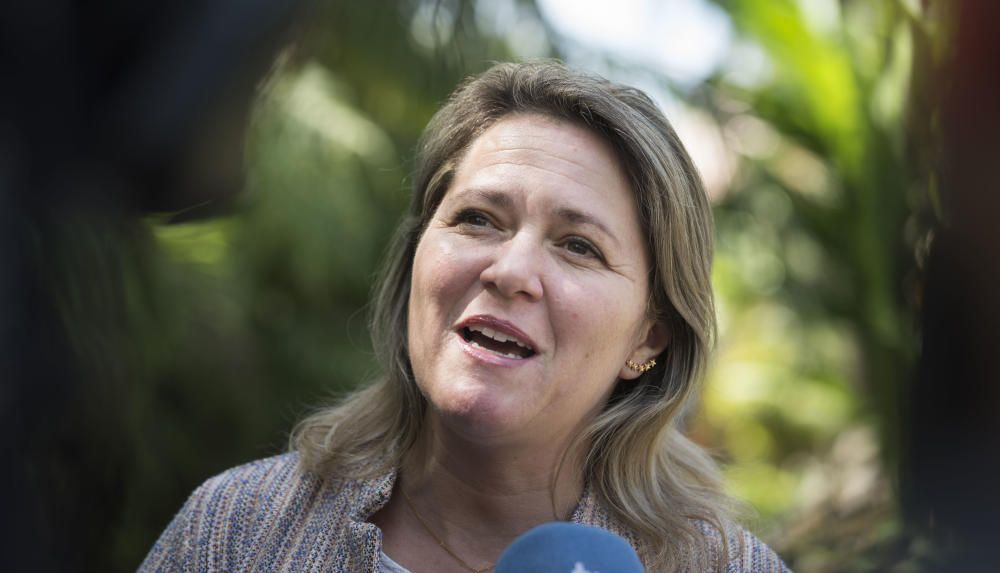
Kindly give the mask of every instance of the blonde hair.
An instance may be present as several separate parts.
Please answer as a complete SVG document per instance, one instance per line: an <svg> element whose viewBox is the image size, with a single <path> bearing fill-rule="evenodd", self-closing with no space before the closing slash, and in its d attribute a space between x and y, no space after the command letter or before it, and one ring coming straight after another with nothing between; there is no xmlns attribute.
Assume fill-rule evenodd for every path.
<svg viewBox="0 0 1000 573"><path fill-rule="evenodd" d="M649 313L667 325L671 341L654 368L629 383L618 383L602 413L593 420L583 439L587 441L584 478L602 503L640 539L647 568L668 571L691 567L703 570L720 564L705 561L719 550L709 547L716 535L706 535L705 526L715 528L724 547L730 504L722 489L717 467L710 457L680 431L685 408L694 398L714 338L715 318L710 276L712 252L712 213L698 173L671 126L655 104L641 91L571 70L554 62L497 65L461 85L431 120L419 142L410 211L399 228L374 291L371 335L385 374L332 407L302 420L291 438L307 469L347 477L369 477L397 467L421 433L426 404L415 383L407 351L407 308L414 255L420 236L447 190L463 153L482 132L510 113L536 113L568 121L591 130L612 146L630 180L651 256Z"/></svg>

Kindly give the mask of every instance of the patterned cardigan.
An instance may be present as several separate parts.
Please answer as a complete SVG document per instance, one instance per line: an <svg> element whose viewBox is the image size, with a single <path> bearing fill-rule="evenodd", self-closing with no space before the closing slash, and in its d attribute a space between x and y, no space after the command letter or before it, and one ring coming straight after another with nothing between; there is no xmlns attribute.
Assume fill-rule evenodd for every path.
<svg viewBox="0 0 1000 573"><path fill-rule="evenodd" d="M300 468L297 454L289 453L236 467L208 480L194 492L161 536L139 568L139 573L195 571L377 573L382 544L381 530L366 520L390 500L397 472L366 480L322 479ZM741 528L733 527L729 535L729 552L724 573L783 573L789 571L778 556L763 543ZM597 503L594 495L585 492L571 519L575 522L601 527L624 537L639 549L635 536ZM722 551L721 536L706 528L706 533L718 553ZM719 562L717 554L709 562Z"/></svg>

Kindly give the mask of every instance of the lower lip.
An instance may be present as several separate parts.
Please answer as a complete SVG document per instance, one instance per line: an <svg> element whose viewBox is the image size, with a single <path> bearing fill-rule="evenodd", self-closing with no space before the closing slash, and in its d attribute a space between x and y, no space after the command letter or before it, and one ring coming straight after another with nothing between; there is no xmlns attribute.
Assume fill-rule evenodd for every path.
<svg viewBox="0 0 1000 573"><path fill-rule="evenodd" d="M498 354L465 340L459 331L456 335L463 351L477 360L491 365L509 367L524 365L532 360L533 356L525 358L512 358Z"/></svg>

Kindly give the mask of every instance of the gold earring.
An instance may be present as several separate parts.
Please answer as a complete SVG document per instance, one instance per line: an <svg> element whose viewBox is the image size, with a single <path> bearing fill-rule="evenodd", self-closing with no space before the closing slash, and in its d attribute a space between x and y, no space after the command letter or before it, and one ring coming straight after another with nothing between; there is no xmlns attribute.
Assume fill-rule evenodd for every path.
<svg viewBox="0 0 1000 573"><path fill-rule="evenodd" d="M626 366L636 372L643 373L651 369L656 365L656 359L652 359L647 362L642 364L639 364L631 360L626 360Z"/></svg>

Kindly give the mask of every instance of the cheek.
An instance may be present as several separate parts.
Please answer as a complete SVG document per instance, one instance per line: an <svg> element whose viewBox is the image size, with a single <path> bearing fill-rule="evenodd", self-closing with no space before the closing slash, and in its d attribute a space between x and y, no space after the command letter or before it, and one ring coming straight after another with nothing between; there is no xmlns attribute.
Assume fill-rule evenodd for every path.
<svg viewBox="0 0 1000 573"><path fill-rule="evenodd" d="M428 332L433 314L432 309L432 298L435 287L433 283L434 275L427 270L434 267L429 261L425 241L421 240L416 250L411 273L411 286L408 303L408 320L407 324L410 358L413 369L418 372L422 369L423 359L426 353L424 348L428 342Z"/></svg>
<svg viewBox="0 0 1000 573"><path fill-rule="evenodd" d="M415 258L413 276L414 288L411 294L411 303L416 302L423 305L440 305L450 301L454 302L461 292L466 289L476 275L469 261L463 259L460 253L445 241L431 239L421 243Z"/></svg>
<svg viewBox="0 0 1000 573"><path fill-rule="evenodd" d="M620 319L619 314L625 311L621 300L607 292L607 285L596 280L590 283L570 282L555 295L553 302L557 308L561 308L563 328L567 328L578 337L600 338L602 333L608 332Z"/></svg>
<svg viewBox="0 0 1000 573"><path fill-rule="evenodd" d="M443 330L449 328L460 316L464 304L474 293L480 271L476 256L468 249L464 249L445 233L435 230L428 230L415 252L408 314L410 321L408 328L412 341L417 342L413 337L422 337L426 340L418 343L427 344L432 338L437 339Z"/></svg>
<svg viewBox="0 0 1000 573"><path fill-rule="evenodd" d="M644 313L642 301L643 293L635 292L631 284L620 284L616 281L595 281L591 283L570 283L560 290L553 301L562 311L557 313L559 330L564 340L580 349L578 356L583 360L598 360L594 367L608 360L607 370L617 372L617 359L627 354L634 344Z"/></svg>

